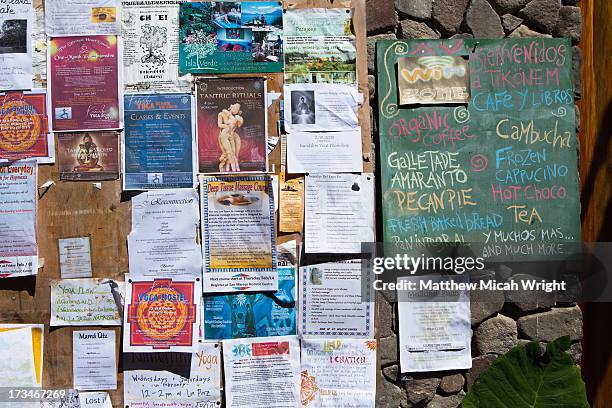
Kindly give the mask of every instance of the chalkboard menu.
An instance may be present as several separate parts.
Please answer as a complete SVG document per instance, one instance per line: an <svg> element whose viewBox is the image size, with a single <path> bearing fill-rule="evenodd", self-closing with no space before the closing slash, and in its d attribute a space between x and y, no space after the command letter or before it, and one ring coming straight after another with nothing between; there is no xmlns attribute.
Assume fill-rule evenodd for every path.
<svg viewBox="0 0 612 408"><path fill-rule="evenodd" d="M410 249L428 242L453 242L480 243L483 257L502 258L533 255L537 257L559 254L567 244L580 241L580 208L577 166L577 145L571 61L571 43L568 39L525 38L496 40L391 40L377 42L381 187L384 241L400 249ZM452 87L453 77L469 76L469 93ZM422 101L411 105L400 105L400 89L409 89L411 100ZM457 78L456 82L465 83L468 78ZM447 95L449 103L441 103ZM459 91L461 98L453 97Z"/></svg>

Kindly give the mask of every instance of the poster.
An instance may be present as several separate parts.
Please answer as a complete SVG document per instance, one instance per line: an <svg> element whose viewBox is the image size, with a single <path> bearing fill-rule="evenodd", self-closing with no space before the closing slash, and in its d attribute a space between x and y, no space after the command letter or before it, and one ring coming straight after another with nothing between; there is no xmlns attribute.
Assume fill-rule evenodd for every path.
<svg viewBox="0 0 612 408"><path fill-rule="evenodd" d="M94 130L117 129L121 127L120 118L118 51L118 39L116 35L100 36L58 37L49 40L48 50L49 60L49 71L52 129L56 131Z"/></svg>
<svg viewBox="0 0 612 408"><path fill-rule="evenodd" d="M223 340L223 348L226 404L228 408L250 408L256 406L276 408L300 407L300 364L299 343L297 337L293 336L283 336L285 337Z"/></svg>
<svg viewBox="0 0 612 408"><path fill-rule="evenodd" d="M45 329L44 324L0 324L0 333L8 331L27 329L30 333L30 337L28 340L24 335L22 344L25 345L26 349L31 350L33 354L34 369L35 373L34 382L31 386L36 387L40 387L42 386L44 351L44 333ZM9 353L8 355L13 355Z"/></svg>
<svg viewBox="0 0 612 408"><path fill-rule="evenodd" d="M138 278L127 275L126 284L126 304L124 315L123 338L123 352L193 352L198 339L198 328L200 324L200 315L199 311L202 288L199 278L193 279L183 278Z"/></svg>
<svg viewBox="0 0 612 408"><path fill-rule="evenodd" d="M26 327L18 329L4 331L0 331L0 346L6 355L11 357L0 360L0 387L36 387L36 375L34 357L34 353L32 343L32 332L31 328Z"/></svg>
<svg viewBox="0 0 612 408"><path fill-rule="evenodd" d="M37 164L33 161L21 161L8 166L0 167L0 277L12 277L32 275L36 274L38 269L38 254L36 238L37 170Z"/></svg>
<svg viewBox="0 0 612 408"><path fill-rule="evenodd" d="M207 78L199 81L197 87L197 106L199 173L265 172L267 168L266 140L267 133L266 83L264 78Z"/></svg>
<svg viewBox="0 0 612 408"><path fill-rule="evenodd" d="M67 238L62 238L58 239L60 272L62 279L75 278L92 278L92 272L90 236L85 237Z"/></svg>
<svg viewBox="0 0 612 408"><path fill-rule="evenodd" d="M352 13L350 9L334 8L307 8L305 9L287 9L284 15L285 33L285 83L289 84L308 83L356 84L356 56L355 37L352 26Z"/></svg>
<svg viewBox="0 0 612 408"><path fill-rule="evenodd" d="M275 293L235 294L205 296L203 302L204 336L205 340L296 335L297 272L296 241L291 241L277 246L278 259L278 289Z"/></svg>
<svg viewBox="0 0 612 408"><path fill-rule="evenodd" d="M117 389L117 366L115 330L99 330L97 331L73 331L73 348L72 352L73 366L73 385L75 389L82 390L113 390Z"/></svg>
<svg viewBox="0 0 612 408"><path fill-rule="evenodd" d="M60 175L60 180L73 181L90 181L115 180L119 178L119 134L115 132L99 132L69 133L68 132L56 133L58 148L58 160Z"/></svg>
<svg viewBox="0 0 612 408"><path fill-rule="evenodd" d="M50 326L122 326L121 314L123 307L123 282L119 282L109 279L63 279L51 281L51 313Z"/></svg>
<svg viewBox="0 0 612 408"><path fill-rule="evenodd" d="M302 407L367 408L374 408L376 400L377 364L377 341L373 339L364 340L339 338L327 340L321 339L304 339L301 343L301 397Z"/></svg>
<svg viewBox="0 0 612 408"><path fill-rule="evenodd" d="M302 304L299 314L301 336L307 337L339 337L370 338L374 337L374 301L372 285L370 281L371 276L367 273L365 282L362 277L362 265L360 260L351 260L300 267L300 285Z"/></svg>
<svg viewBox="0 0 612 408"><path fill-rule="evenodd" d="M304 221L304 177L287 179L285 173L281 173L280 178L279 201L279 230L283 232L302 232Z"/></svg>
<svg viewBox="0 0 612 408"><path fill-rule="evenodd" d="M72 36L85 35L99 35L120 34L120 19L121 9L119 0L45 0L46 34L50 37Z"/></svg>
<svg viewBox="0 0 612 408"><path fill-rule="evenodd" d="M398 58L398 74L397 74L400 99L400 104L430 104L467 103L470 99L469 68L468 59L460 56L420 56L418 57L404 57Z"/></svg>
<svg viewBox="0 0 612 408"><path fill-rule="evenodd" d="M180 19L179 46L180 58L179 73L237 73L280 72L283 67L283 5L278 1L247 2L192 2L180 4Z"/></svg>
<svg viewBox="0 0 612 408"><path fill-rule="evenodd" d="M23 0L21 1L3 1L0 5L0 90L20 90L31 89L33 72L32 59L32 29L34 22L32 0Z"/></svg>
<svg viewBox="0 0 612 408"><path fill-rule="evenodd" d="M5 160L12 161L28 158L34 158L43 162L49 162L52 160L43 160L54 156L52 136L51 138L48 133L49 128L48 123L46 96L46 90L38 90L33 92L11 92L0 94L0 162Z"/></svg>
<svg viewBox="0 0 612 408"><path fill-rule="evenodd" d="M204 255L204 292L215 292L278 291L278 274L276 268L276 260L274 209L271 181L268 176L200 176L200 187L202 215L202 239Z"/></svg>
<svg viewBox="0 0 612 408"><path fill-rule="evenodd" d="M152 91L157 92L190 91L191 85L188 76L178 76L179 52L179 6L186 0L145 0L127 1L123 0L123 22L122 26L123 38L123 58L125 90L132 92Z"/></svg>
<svg viewBox="0 0 612 408"><path fill-rule="evenodd" d="M363 172L361 130L358 126L355 130L340 132L295 132L287 136L287 160L289 173L359 173Z"/></svg>
<svg viewBox="0 0 612 408"><path fill-rule="evenodd" d="M124 374L124 403L132 408L156 408L162 406L181 408L199 408L220 406L221 397L221 346L216 343L198 343L196 351L190 355L190 358L186 365L182 359L169 361L164 364L166 370L161 371L141 370L126 370ZM183 371L186 367L188 375L184 377L174 372Z"/></svg>
<svg viewBox="0 0 612 408"><path fill-rule="evenodd" d="M471 349L470 300L468 291L398 290L399 338L399 344L400 366L401 372L422 372L470 369L472 364ZM416 288L420 288L419 281L448 282L452 279L458 282L467 282L467 276L429 276L398 278L398 285L402 281L413 282Z"/></svg>
<svg viewBox="0 0 612 408"><path fill-rule="evenodd" d="M288 114L285 120L285 128L288 133L300 131L351 131L359 128L359 120L358 115L359 105L363 103L363 96L355 86L339 84L287 84L284 89L285 105L288 109Z"/></svg>
<svg viewBox="0 0 612 408"><path fill-rule="evenodd" d="M195 183L194 169L195 157L192 96L189 94L175 93L171 94L137 94L125 95L125 130L123 144L124 190L138 190L180 188L193 188Z"/></svg>

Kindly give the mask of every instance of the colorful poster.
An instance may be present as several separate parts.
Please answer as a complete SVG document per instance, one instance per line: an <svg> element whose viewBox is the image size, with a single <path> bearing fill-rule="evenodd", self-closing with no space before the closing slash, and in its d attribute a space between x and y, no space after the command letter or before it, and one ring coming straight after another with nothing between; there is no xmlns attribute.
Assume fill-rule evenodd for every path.
<svg viewBox="0 0 612 408"><path fill-rule="evenodd" d="M302 232L304 221L304 177L286 179L285 173L280 173L279 204L279 230L283 232Z"/></svg>
<svg viewBox="0 0 612 408"><path fill-rule="evenodd" d="M50 326L122 326L121 313L123 306L123 282L119 282L109 279L64 279L51 281L51 311Z"/></svg>
<svg viewBox="0 0 612 408"><path fill-rule="evenodd" d="M165 92L180 91L187 92L191 90L191 83L188 76L178 76L179 54L179 6L186 0L123 0L123 57L125 89L130 92L153 91Z"/></svg>
<svg viewBox="0 0 612 408"><path fill-rule="evenodd" d="M202 288L199 278L194 279L184 278L170 279L138 278L127 275L126 288L126 305L124 309L123 352L194 352L198 339L198 328L200 324L200 309Z"/></svg>
<svg viewBox="0 0 612 408"><path fill-rule="evenodd" d="M89 181L114 180L119 178L119 134L115 132L104 132L66 133L56 133L58 148L58 160L60 176L60 180L73 181Z"/></svg>
<svg viewBox="0 0 612 408"><path fill-rule="evenodd" d="M259 407L282 408L300 408L300 363L299 342L296 336L282 336L284 337L223 340L223 358L224 366L226 403L228 408L246 408Z"/></svg>
<svg viewBox="0 0 612 408"><path fill-rule="evenodd" d="M175 93L171 94L139 94L125 95L125 129L122 152L124 157L123 164L124 168L123 177L124 190L138 190L180 188L193 188L195 184L194 168L195 164L195 146L192 104L192 98L190 94Z"/></svg>
<svg viewBox="0 0 612 408"><path fill-rule="evenodd" d="M46 90L31 92L12 92L0 94L0 161L6 160L11 161L27 158L46 158L54 154L49 150L54 146L48 132L48 123L46 97Z"/></svg>
<svg viewBox="0 0 612 408"><path fill-rule="evenodd" d="M321 83L356 84L356 56L355 37L352 26L352 13L350 9L334 8L314 8L296 9L287 9L283 17L285 28L285 83L289 84L306 83Z"/></svg>
<svg viewBox="0 0 612 408"><path fill-rule="evenodd" d="M49 37L91 35L121 34L119 19L121 13L120 0L45 0L46 32Z"/></svg>
<svg viewBox="0 0 612 408"><path fill-rule="evenodd" d="M116 35L100 36L58 37L49 40L49 56L52 130L57 131L117 129L121 127L120 118L118 51L118 39Z"/></svg>
<svg viewBox="0 0 612 408"><path fill-rule="evenodd" d="M264 78L205 78L198 81L197 90L198 152L200 173L259 172L265 172L267 168L267 156L266 151L267 133L266 83Z"/></svg>
<svg viewBox="0 0 612 408"><path fill-rule="evenodd" d="M278 290L274 293L240 294L232 294L212 296L204 296L203 303L204 339L209 340L254 337L296 335L296 295L297 277L296 242L292 241L287 244L277 246L278 260Z"/></svg>
<svg viewBox="0 0 612 408"><path fill-rule="evenodd" d="M180 4L180 27L179 42L180 60L179 73L234 73L281 72L283 65L283 12L282 3L277 1L245 2L192 2Z"/></svg>
<svg viewBox="0 0 612 408"><path fill-rule="evenodd" d="M114 330L104 330L90 331L73 331L73 348L72 352L73 366L73 385L75 389L82 390L117 390L117 382L116 334Z"/></svg>
<svg viewBox="0 0 612 408"><path fill-rule="evenodd" d="M194 352L190 356L190 361L186 362L181 359L174 359L165 363L163 371L137 370L126 370L124 374L124 404L132 408L150 408L165 407L188 408L213 408L221 405L221 346L217 343L198 343ZM183 376L176 373L185 371L189 374Z"/></svg>
<svg viewBox="0 0 612 408"><path fill-rule="evenodd" d="M269 176L200 176L200 187L202 215L202 238L204 254L204 292L278 291L278 277L276 261L274 206L271 182Z"/></svg>
<svg viewBox="0 0 612 408"><path fill-rule="evenodd" d="M0 6L0 90L23 90L32 88L33 67L32 62L32 35L34 20L32 0L22 0L20 1L1 1Z"/></svg>
<svg viewBox="0 0 612 408"><path fill-rule="evenodd" d="M8 166L0 167L0 277L11 277L33 275L37 273L38 267L38 255L36 237L37 178L37 164L33 161L21 161Z"/></svg>
<svg viewBox="0 0 612 408"><path fill-rule="evenodd" d="M350 339L304 339L301 343L301 397L302 407L367 408L374 408L376 402L377 354L377 341L373 339L364 340Z"/></svg>

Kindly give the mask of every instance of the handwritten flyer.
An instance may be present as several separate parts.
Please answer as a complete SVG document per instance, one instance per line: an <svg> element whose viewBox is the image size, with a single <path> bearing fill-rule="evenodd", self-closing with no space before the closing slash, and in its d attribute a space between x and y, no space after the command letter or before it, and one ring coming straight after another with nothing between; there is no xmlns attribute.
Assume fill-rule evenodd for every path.
<svg viewBox="0 0 612 408"><path fill-rule="evenodd" d="M3 2L0 7L0 90L22 90L31 89L33 72L32 59L32 31L34 20L32 0L23 0L21 1Z"/></svg>
<svg viewBox="0 0 612 408"><path fill-rule="evenodd" d="M63 279L51 281L51 326L68 326L72 325L83 326L91 325L98 326L118 326L122 324L121 317L123 282L118 282L108 279Z"/></svg>
<svg viewBox="0 0 612 408"><path fill-rule="evenodd" d="M121 11L120 4L120 0L45 0L46 32L48 36L53 37L80 35L93 35L120 34L120 17Z"/></svg>
<svg viewBox="0 0 612 408"><path fill-rule="evenodd" d="M110 397L107 392L79 392L79 396L80 408L113 408L112 403Z"/></svg>
<svg viewBox="0 0 612 408"><path fill-rule="evenodd" d="M73 378L74 388L80 390L113 390L117 389L117 366L115 330L99 330L97 331L73 331Z"/></svg>

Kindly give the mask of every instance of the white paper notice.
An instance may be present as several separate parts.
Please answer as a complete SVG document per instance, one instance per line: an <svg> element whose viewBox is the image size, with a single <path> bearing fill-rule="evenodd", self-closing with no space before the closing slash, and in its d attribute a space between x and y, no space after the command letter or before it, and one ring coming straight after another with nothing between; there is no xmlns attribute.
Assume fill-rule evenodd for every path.
<svg viewBox="0 0 612 408"><path fill-rule="evenodd" d="M300 332L303 336L332 337L348 336L356 338L370 338L374 336L374 313L373 292L371 282L362 282L362 265L360 259L347 261L319 264L300 268L300 285L302 305L299 309ZM367 289L363 291L362 286Z"/></svg>
<svg viewBox="0 0 612 408"><path fill-rule="evenodd" d="M74 388L80 390L113 390L117 389L117 367L116 354L115 331L111 330L102 330L98 331L73 331L73 370Z"/></svg>
<svg viewBox="0 0 612 408"><path fill-rule="evenodd" d="M119 0L45 0L46 30L47 35L51 37L60 36L95 35L120 34L120 23L121 9Z"/></svg>
<svg viewBox="0 0 612 408"><path fill-rule="evenodd" d="M32 46L31 42L33 21L33 10L31 0L11 1L2 0L0 4L0 90L20 90L31 89L33 72L32 59Z"/></svg>
<svg viewBox="0 0 612 408"><path fill-rule="evenodd" d="M285 127L288 133L296 131L334 131L355 130L359 125L358 113L359 105L363 102L363 98L354 85L334 84L287 84L284 89L286 113Z"/></svg>
<svg viewBox="0 0 612 408"><path fill-rule="evenodd" d="M280 336L271 338L260 338L225 340L223 344L226 402L228 408L245 408L260 407L281 408L300 407L300 364L299 343L296 336Z"/></svg>
<svg viewBox="0 0 612 408"><path fill-rule="evenodd" d="M59 250L60 268L61 278L88 278L92 277L92 270L90 246L90 241L89 237L80 237L78 238L66 238L58 240Z"/></svg>
<svg viewBox="0 0 612 408"><path fill-rule="evenodd" d="M301 395L303 407L356 408L375 408L377 361L376 356L377 344L376 340L338 339L331 340L313 339L304 339L301 344Z"/></svg>
<svg viewBox="0 0 612 408"><path fill-rule="evenodd" d="M468 292L438 292L436 297L432 297L432 291L424 291L420 294L414 291L404 290L398 290L399 340L400 367L402 372L418 372L467 369L471 368L470 302ZM398 285L401 281L414 282L414 287L419 288L419 281L431 280L436 281L442 281L442 276L404 277L398 278ZM463 276L452 276L456 282L465 282L467 277Z"/></svg>
<svg viewBox="0 0 612 408"><path fill-rule="evenodd" d="M289 173L361 173L363 169L362 162L362 147L361 132L358 127L356 130L343 132L295 132L287 136L287 160Z"/></svg>
<svg viewBox="0 0 612 408"><path fill-rule="evenodd" d="M113 408L111 400L109 395L105 392L80 392L79 394L80 408Z"/></svg>
<svg viewBox="0 0 612 408"><path fill-rule="evenodd" d="M32 337L32 329L28 327L20 329L4 331L0 332L0 349L4 353L5 358L0 359L0 387L31 387L36 386L36 378Z"/></svg>
<svg viewBox="0 0 612 408"><path fill-rule="evenodd" d="M305 252L310 253L361 253L361 242L374 242L374 178L372 174L355 175L349 174L313 174L306 177L305 240Z"/></svg>
<svg viewBox="0 0 612 408"><path fill-rule="evenodd" d="M0 277L11 277L32 275L37 273L38 265L38 256L36 238L37 171L37 164L32 161L19 161L12 165L0 168Z"/></svg>

